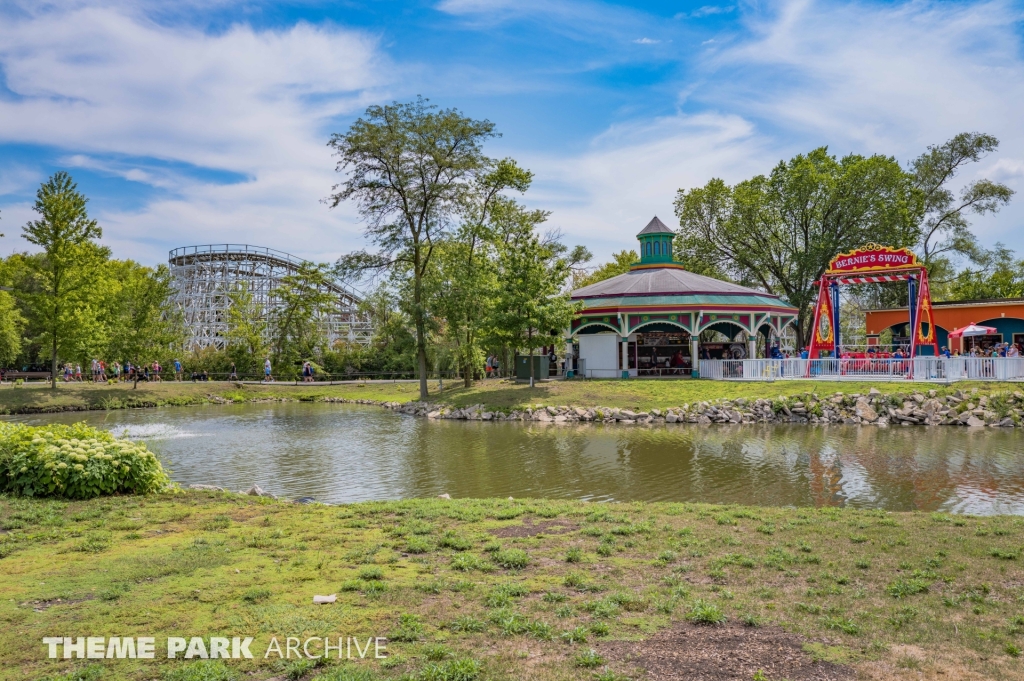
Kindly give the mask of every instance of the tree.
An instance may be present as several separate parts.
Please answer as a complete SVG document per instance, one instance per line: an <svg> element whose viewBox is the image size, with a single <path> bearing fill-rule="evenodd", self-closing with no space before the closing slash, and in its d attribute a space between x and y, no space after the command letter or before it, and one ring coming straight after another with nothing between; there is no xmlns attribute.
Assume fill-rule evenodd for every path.
<svg viewBox="0 0 1024 681"><path fill-rule="evenodd" d="M17 308L14 298L8 292L0 291L0 366L6 366L13 362L21 352L22 342L22 334L25 324L25 319Z"/></svg>
<svg viewBox="0 0 1024 681"><path fill-rule="evenodd" d="M40 341L48 346L52 375L52 388L56 389L59 357L62 353L80 353L98 345L101 340L102 328L97 324L97 309L88 295L101 265L109 256L109 251L93 242L103 234L96 221L89 218L86 208L87 200L78 190L70 175L60 170L39 188L34 208L41 218L28 222L23 228L23 238L43 250L44 257L27 259L39 290L27 295L37 316L41 330Z"/></svg>
<svg viewBox="0 0 1024 681"><path fill-rule="evenodd" d="M454 109L438 110L421 97L414 102L372 107L343 134L334 134L329 143L339 160L336 167L337 172L348 172L347 178L332 189L333 193L326 201L332 208L347 200L354 200L368 226L365 234L379 250L374 254L364 252L353 254L338 264L343 271L391 270L411 279L410 312L415 329L421 400L427 400L427 352L428 314L425 297L424 282L436 242L443 237L474 181L489 165L481 150L483 142L496 135L492 122L472 120Z"/></svg>
<svg viewBox="0 0 1024 681"><path fill-rule="evenodd" d="M639 261L641 257L634 251L628 249L612 254L612 261L599 266L591 272L577 278L573 283L573 289L580 288L629 272L631 265Z"/></svg>
<svg viewBox="0 0 1024 681"><path fill-rule="evenodd" d="M918 223L923 210L922 193L912 179L892 157L850 155L838 160L823 147L778 164L768 177L759 176L730 187L716 178L703 187L678 192L675 206L681 224L676 249L684 262L701 263L706 271L719 272L742 284L755 286L785 298L798 309L798 335L804 344L809 337L809 318L818 280L836 254L873 241L897 247L914 245L919 235Z"/></svg>
<svg viewBox="0 0 1024 681"><path fill-rule="evenodd" d="M434 276L429 277L431 293L431 311L443 323L444 337L450 342L455 365L462 371L465 387L470 387L475 374L483 363L480 331L484 325L498 285L493 258L495 242L493 214L509 200L500 193L509 188L525 193L532 179L532 173L521 168L511 159L503 159L489 172L481 176L466 195L460 212L462 221L456 230L438 243L435 253Z"/></svg>
<svg viewBox="0 0 1024 681"><path fill-rule="evenodd" d="M330 291L332 281L330 269L326 264L302 263L294 274L283 277L274 294L280 299L280 305L275 312L271 324L274 354L278 364L294 365L304 360L312 359L316 351L325 349L326 335L322 320L338 303L337 296Z"/></svg>
<svg viewBox="0 0 1024 681"><path fill-rule="evenodd" d="M530 381L532 387L534 380L533 354L537 335L565 329L581 305L572 301L564 288L574 266L589 259L591 255L580 245L567 254L567 248L558 241L556 233L542 239L534 230L548 215L542 211L528 211L513 203L505 206L498 216L498 278L500 282L490 322L491 334L515 349L526 349L530 357Z"/></svg>
<svg viewBox="0 0 1024 681"><path fill-rule="evenodd" d="M923 192L924 210L918 250L924 263L934 276L933 268L947 273L952 269L946 260L951 256L963 256L973 260L984 255L970 229L966 214L984 215L996 212L1009 202L1014 192L1008 186L985 179L979 179L965 185L957 196L947 187L967 164L976 163L997 149L999 143L995 136L974 132L959 134L941 145L929 146L926 152L912 162L911 167L915 184Z"/></svg>
<svg viewBox="0 0 1024 681"><path fill-rule="evenodd" d="M1024 260L1018 260L1012 251L998 243L993 249L976 254L974 259L978 268L968 268L957 274L948 287L948 300L968 300L1014 298L1024 297Z"/></svg>
<svg viewBox="0 0 1024 681"><path fill-rule="evenodd" d="M171 346L183 338L180 318L169 303L173 290L170 273L164 264L154 270L131 261L116 262L117 290L113 297L111 308L113 315L110 321L110 343L107 356L126 359L136 366L144 366L166 355ZM139 372L136 372L133 388L137 388Z"/></svg>
<svg viewBox="0 0 1024 681"><path fill-rule="evenodd" d="M238 288L228 294L229 304L227 315L226 349L229 356L244 373L250 373L258 371L261 358L268 354L268 325L265 312L255 301L252 294L249 290L247 282L242 282Z"/></svg>
<svg viewBox="0 0 1024 681"><path fill-rule="evenodd" d="M8 365L15 361L21 351L22 345L22 335L26 321L17 306L14 298L7 291L11 290L11 284L13 280L8 270L7 263L4 259L0 259L0 367Z"/></svg>

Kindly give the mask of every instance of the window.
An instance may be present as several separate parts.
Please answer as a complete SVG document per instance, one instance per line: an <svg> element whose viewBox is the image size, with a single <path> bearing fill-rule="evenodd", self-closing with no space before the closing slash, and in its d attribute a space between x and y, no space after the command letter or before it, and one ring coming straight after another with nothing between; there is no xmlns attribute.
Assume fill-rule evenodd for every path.
<svg viewBox="0 0 1024 681"><path fill-rule="evenodd" d="M646 255L650 256L651 254L651 243L647 241L646 246Z"/></svg>
<svg viewBox="0 0 1024 681"><path fill-rule="evenodd" d="M655 242L654 245L654 254L656 255L660 255L660 242Z"/></svg>

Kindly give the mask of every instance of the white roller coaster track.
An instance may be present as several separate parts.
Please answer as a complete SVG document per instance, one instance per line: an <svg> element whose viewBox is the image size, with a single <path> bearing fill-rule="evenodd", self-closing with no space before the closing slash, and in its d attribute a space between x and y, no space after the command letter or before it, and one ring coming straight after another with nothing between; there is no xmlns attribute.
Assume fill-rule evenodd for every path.
<svg viewBox="0 0 1024 681"><path fill-rule="evenodd" d="M173 302L182 313L187 330L187 344L190 350L212 346L224 348L227 329L227 311L230 306L229 294L245 282L255 304L262 310L265 319L269 319L280 301L275 292L282 277L295 273L305 261L282 251L242 244L214 244L176 248L170 252L168 261L175 289ZM326 289L337 296L337 308L322 320L331 346L339 341L368 345L374 333L369 320L357 310L362 298L358 293L339 282L332 282Z"/></svg>

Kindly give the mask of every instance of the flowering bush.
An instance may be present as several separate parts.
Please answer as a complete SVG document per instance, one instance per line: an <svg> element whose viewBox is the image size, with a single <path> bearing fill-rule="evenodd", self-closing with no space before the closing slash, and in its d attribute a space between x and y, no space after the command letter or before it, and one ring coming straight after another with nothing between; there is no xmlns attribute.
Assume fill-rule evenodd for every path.
<svg viewBox="0 0 1024 681"><path fill-rule="evenodd" d="M73 499L86 499L98 496L122 493L144 494L160 490L170 481L159 461L143 444L116 438L108 432L81 424L69 425L28 426L22 424L0 423L0 492L28 496L55 496Z"/></svg>

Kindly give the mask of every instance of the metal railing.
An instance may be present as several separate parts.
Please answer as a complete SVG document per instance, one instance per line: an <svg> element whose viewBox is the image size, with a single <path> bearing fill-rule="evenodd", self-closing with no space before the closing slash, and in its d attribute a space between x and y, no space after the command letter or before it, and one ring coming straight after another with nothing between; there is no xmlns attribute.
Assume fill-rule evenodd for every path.
<svg viewBox="0 0 1024 681"><path fill-rule="evenodd" d="M911 359L889 358L778 359L718 360L699 360L700 377L715 380L773 381L778 380L911 380L947 382L963 380L1024 381L1024 358L936 357L919 357Z"/></svg>

